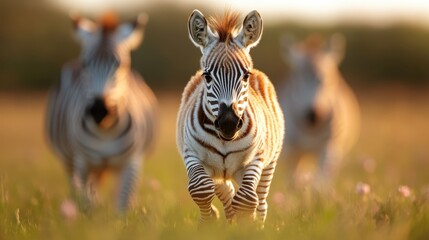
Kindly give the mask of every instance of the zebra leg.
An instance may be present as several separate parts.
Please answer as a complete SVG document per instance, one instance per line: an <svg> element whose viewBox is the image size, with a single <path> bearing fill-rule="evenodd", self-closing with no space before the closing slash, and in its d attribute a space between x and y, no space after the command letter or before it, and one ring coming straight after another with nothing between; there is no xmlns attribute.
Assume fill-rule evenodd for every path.
<svg viewBox="0 0 429 240"><path fill-rule="evenodd" d="M328 192L330 189L332 182L335 177L336 171L336 169L338 162L336 151L331 147L328 145L319 152L319 167L315 177L315 180L314 187L321 192Z"/></svg>
<svg viewBox="0 0 429 240"><path fill-rule="evenodd" d="M242 179L240 183L240 187L234 197L233 196L232 205L233 209L235 210L238 217L248 217L253 221L255 217L255 211L259 203L259 199L256 190L260 180L263 166L263 161L259 157L251 162L245 167L244 172Z"/></svg>
<svg viewBox="0 0 429 240"><path fill-rule="evenodd" d="M340 163L342 152L337 148L331 145L328 145L324 151L322 152L321 161L322 167L322 171L326 176L330 176L331 178L335 178L337 174L338 166Z"/></svg>
<svg viewBox="0 0 429 240"><path fill-rule="evenodd" d="M196 157L189 155L185 156L185 163L188 176L188 191L191 196L193 200L198 206L200 210L200 223L208 222L213 220L219 218L219 214L217 210L211 203L215 195L215 186L213 181L210 177L206 172L204 168Z"/></svg>
<svg viewBox="0 0 429 240"><path fill-rule="evenodd" d="M99 188L103 173L103 170L99 169L96 171L92 171L88 178L88 182L89 196L92 203L95 204L99 202L98 189Z"/></svg>
<svg viewBox="0 0 429 240"><path fill-rule="evenodd" d="M268 195L273 176L277 162L278 161L272 161L267 167L263 169L259 183L256 190L259 199L259 203L257 207L257 214L258 220L261 225L262 229L263 228L267 213L268 206L266 200L266 199Z"/></svg>
<svg viewBox="0 0 429 240"><path fill-rule="evenodd" d="M227 180L227 181L220 183L216 183L215 186L215 192L219 199L222 203L224 207L225 216L228 221L231 221L235 214L235 212L233 208L232 207L232 200L234 196L235 190L233 185L231 181Z"/></svg>
<svg viewBox="0 0 429 240"><path fill-rule="evenodd" d="M135 187L138 176L138 171L139 173L141 163L141 159L137 157L133 157L128 164L123 167L120 173L120 179L118 193L117 208L120 213L124 213L127 209L133 192Z"/></svg>
<svg viewBox="0 0 429 240"><path fill-rule="evenodd" d="M88 211L91 204L91 200L89 195L88 182L89 171L89 167L82 157L76 157L74 160L73 169L71 179L71 185L72 195L81 210L84 211Z"/></svg>

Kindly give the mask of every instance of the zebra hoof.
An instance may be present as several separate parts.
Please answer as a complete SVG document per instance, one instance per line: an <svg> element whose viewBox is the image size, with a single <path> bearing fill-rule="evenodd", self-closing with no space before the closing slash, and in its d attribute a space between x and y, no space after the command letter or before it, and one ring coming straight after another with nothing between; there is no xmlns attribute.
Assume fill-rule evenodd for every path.
<svg viewBox="0 0 429 240"><path fill-rule="evenodd" d="M200 218L200 224L208 224L217 221L220 217L220 215L218 209L213 205L211 205L211 210L210 215L206 216L201 215Z"/></svg>
<svg viewBox="0 0 429 240"><path fill-rule="evenodd" d="M255 222L256 218L256 213L254 212L241 212L236 214L236 218L239 223L251 223Z"/></svg>
<svg viewBox="0 0 429 240"><path fill-rule="evenodd" d="M217 220L220 218L220 214L217 208L213 205L211 205L212 207L213 214L213 218Z"/></svg>

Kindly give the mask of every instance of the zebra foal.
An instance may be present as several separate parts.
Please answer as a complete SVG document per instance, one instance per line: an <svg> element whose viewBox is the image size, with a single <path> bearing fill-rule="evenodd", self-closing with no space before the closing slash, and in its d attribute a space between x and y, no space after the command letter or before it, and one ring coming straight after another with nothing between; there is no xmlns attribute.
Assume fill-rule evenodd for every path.
<svg viewBox="0 0 429 240"><path fill-rule="evenodd" d="M291 173L295 172L294 183L300 185L300 173L296 167L306 155L314 157L318 165L314 182L316 187L328 187L338 169L340 161L356 141L359 131L360 120L359 105L353 92L341 75L338 67L344 55L345 40L342 35L335 34L326 42L318 35L312 35L302 42L294 43L291 38L283 38L281 44L283 48L283 57L291 69L289 76L282 90L281 101L285 117L288 134L285 139L285 154L290 166Z"/></svg>
<svg viewBox="0 0 429 240"><path fill-rule="evenodd" d="M257 45L261 37L263 28L260 14L256 11L250 12L245 18L241 26L239 26L239 14L228 12L222 17L206 19L200 11L194 10L189 19L188 26L190 39L203 53L200 61L201 69L190 79L183 93L177 121L177 143L179 151L184 161L188 176L188 191L200 210L200 223L218 218L218 211L211 203L216 195L223 204L226 218L231 221L235 216L255 218L263 225L267 212L267 197L278 157L281 150L284 133L284 121L274 88L267 76L254 68L249 52L251 48ZM235 190L233 180L240 186Z"/></svg>
<svg viewBox="0 0 429 240"><path fill-rule="evenodd" d="M130 51L138 47L142 39L144 27L147 21L146 15L140 15L135 21L119 24L114 15L110 14L104 16L100 23L94 22L88 19L79 17L72 17L75 33L82 46L82 50L79 58L64 65L59 84L52 90L48 105L47 118L47 136L55 152L63 162L70 177L72 195L83 203L84 209L91 201L90 185L98 184L102 173L109 169L117 171L119 175L118 211L122 212L126 210L136 181L143 158L153 141L156 114L154 108L156 101L154 94L145 83L138 73L131 69Z"/></svg>

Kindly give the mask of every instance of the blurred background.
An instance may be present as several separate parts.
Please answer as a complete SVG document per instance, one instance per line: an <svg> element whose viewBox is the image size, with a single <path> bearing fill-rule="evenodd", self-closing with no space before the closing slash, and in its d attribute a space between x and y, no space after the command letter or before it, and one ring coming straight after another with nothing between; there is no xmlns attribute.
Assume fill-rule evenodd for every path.
<svg viewBox="0 0 429 240"><path fill-rule="evenodd" d="M340 68L346 78L353 86L385 84L415 86L419 87L429 85L429 69L427 65L429 58L429 2L423 0L401 1L351 1L327 0L314 2L309 0L299 1L278 1L274 0L258 1L206 1L186 0L177 1L169 0L158 1L154 0L95 0L91 1L79 0L1 0L0 7L0 86L1 90L20 89L46 89L58 79L61 65L79 54L79 46L73 37L68 13L73 10L96 19L104 12L111 10L118 11L124 20L131 19L139 12L147 12L150 17L144 42L138 50L133 53L133 66L142 73L149 85L157 90L181 91L184 85L199 65L200 52L190 43L187 32L187 18L193 9L198 8L208 15L221 12L229 7L244 14L253 9L259 9L265 21L263 38L258 47L251 51L256 67L263 70L276 83L285 77L288 68L279 56L279 36L285 33L294 34L299 38L315 31L324 34L339 32L343 33L347 40L346 58Z"/></svg>

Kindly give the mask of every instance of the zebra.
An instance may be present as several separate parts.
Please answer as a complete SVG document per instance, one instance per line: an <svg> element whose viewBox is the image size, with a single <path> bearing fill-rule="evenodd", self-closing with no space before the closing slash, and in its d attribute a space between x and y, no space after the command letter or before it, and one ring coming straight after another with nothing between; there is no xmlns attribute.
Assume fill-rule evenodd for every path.
<svg viewBox="0 0 429 240"><path fill-rule="evenodd" d="M143 37L143 33L147 20L147 15L141 14L132 22L125 22L120 24L114 14L106 14L99 23L80 16L71 16L75 34L83 47L79 58L65 64L62 69L60 83L52 89L48 105L46 124L48 139L54 151L62 161L70 178L72 196L78 201L81 208L85 211L93 204L94 186L98 185L102 174L108 170L113 170L119 174L119 187L117 205L118 211L122 213L126 211L139 173L143 158L152 147L156 126L156 98L139 74L131 69L130 51L138 47Z"/></svg>
<svg viewBox="0 0 429 240"><path fill-rule="evenodd" d="M291 71L280 96L282 108L285 114L285 118L288 134L285 139L284 147L290 168L290 175L294 177L294 184L300 185L300 173L297 168L298 164L306 156L311 156L317 161L314 181L315 187L328 187L336 174L340 161L357 140L360 116L358 102L353 92L341 75L338 68L344 56L345 38L339 34L333 34L326 45L320 35L312 35L302 42L295 44L290 36L284 36L281 41L283 58L289 66Z"/></svg>
<svg viewBox="0 0 429 240"><path fill-rule="evenodd" d="M267 213L267 197L279 155L281 151L284 132L284 120L273 85L265 74L253 68L252 60L249 53L251 48L256 46L260 40L263 28L261 15L255 10L247 14L239 29L239 14L228 11L221 17L212 17L207 20L200 11L194 10L188 19L188 29L191 42L201 50L202 54L200 63L201 67L187 84L183 93L177 121L177 141L178 149L184 161L188 177L188 192L200 211L200 223L211 222L219 218L219 212L211 203L216 195L222 203L226 219L230 222L237 219L246 219L258 223L263 227ZM239 186L236 191L233 181Z"/></svg>

